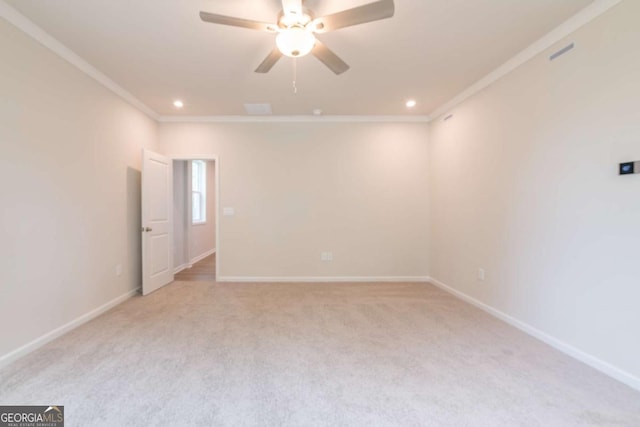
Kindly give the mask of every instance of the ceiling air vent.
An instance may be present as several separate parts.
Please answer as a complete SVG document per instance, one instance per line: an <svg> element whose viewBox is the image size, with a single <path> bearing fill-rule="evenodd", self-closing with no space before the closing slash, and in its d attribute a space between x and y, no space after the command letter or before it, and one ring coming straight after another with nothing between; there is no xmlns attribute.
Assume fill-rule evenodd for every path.
<svg viewBox="0 0 640 427"><path fill-rule="evenodd" d="M272 111L271 104L266 103L268 104L244 104L244 107L248 115L272 115Z"/></svg>
<svg viewBox="0 0 640 427"><path fill-rule="evenodd" d="M574 48L575 47L574 43L572 43L567 46L561 49L550 56L550 61L552 61L559 57L563 55Z"/></svg>

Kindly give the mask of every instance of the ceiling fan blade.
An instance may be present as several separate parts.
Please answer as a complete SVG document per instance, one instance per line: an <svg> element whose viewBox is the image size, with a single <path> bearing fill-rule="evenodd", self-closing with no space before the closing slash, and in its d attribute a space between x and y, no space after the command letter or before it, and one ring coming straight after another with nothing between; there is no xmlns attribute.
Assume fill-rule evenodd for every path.
<svg viewBox="0 0 640 427"><path fill-rule="evenodd" d="M347 64L332 51L328 48L322 43L318 40L316 40L316 43L311 53L323 63L337 75L341 74L345 72L351 67Z"/></svg>
<svg viewBox="0 0 640 427"><path fill-rule="evenodd" d="M375 2L326 16L318 19L314 21L316 26L316 32L322 33L331 31L346 27L352 26L393 17L395 11L394 0L380 0Z"/></svg>
<svg viewBox="0 0 640 427"><path fill-rule="evenodd" d="M302 0L282 0L283 12L286 14L291 13L299 15L303 14L302 13Z"/></svg>
<svg viewBox="0 0 640 427"><path fill-rule="evenodd" d="M257 73L265 73L269 72L272 68L283 55L277 47L265 58L265 59L258 67L255 71Z"/></svg>
<svg viewBox="0 0 640 427"><path fill-rule="evenodd" d="M207 22L217 24L260 30L272 32L275 31L275 25L267 23L239 18L215 14L201 11L200 16L201 20Z"/></svg>

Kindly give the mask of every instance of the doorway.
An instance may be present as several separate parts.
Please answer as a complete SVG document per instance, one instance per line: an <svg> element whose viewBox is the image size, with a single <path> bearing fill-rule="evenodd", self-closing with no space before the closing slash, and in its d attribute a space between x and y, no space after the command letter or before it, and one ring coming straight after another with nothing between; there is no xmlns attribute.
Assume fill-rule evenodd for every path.
<svg viewBox="0 0 640 427"><path fill-rule="evenodd" d="M217 276L217 258L219 254L218 239L218 173L219 165L216 158L199 158L195 159L173 159L173 229L174 233L173 246L174 272L176 281L215 281Z"/></svg>

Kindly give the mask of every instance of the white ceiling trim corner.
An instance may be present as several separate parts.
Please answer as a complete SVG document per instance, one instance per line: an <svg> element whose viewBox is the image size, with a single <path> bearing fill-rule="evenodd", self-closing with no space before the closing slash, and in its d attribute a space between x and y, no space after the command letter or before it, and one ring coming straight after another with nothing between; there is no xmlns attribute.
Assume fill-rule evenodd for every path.
<svg viewBox="0 0 640 427"><path fill-rule="evenodd" d="M449 112L458 105L489 86L544 51L620 3L623 0L595 0L594 2L580 11L550 32L545 35L487 75L435 110L430 116L432 121Z"/></svg>
<svg viewBox="0 0 640 427"><path fill-rule="evenodd" d="M159 117L157 113L125 89L105 75L66 46L50 35L32 21L2 0L0 0L0 16L9 22L41 44L101 84L150 117L157 121Z"/></svg>
<svg viewBox="0 0 640 427"><path fill-rule="evenodd" d="M344 115L330 115L324 116L302 115L276 116L238 116L159 116L158 121L162 123L275 123L367 123L376 122L417 123L427 123L431 120L429 116L366 116Z"/></svg>

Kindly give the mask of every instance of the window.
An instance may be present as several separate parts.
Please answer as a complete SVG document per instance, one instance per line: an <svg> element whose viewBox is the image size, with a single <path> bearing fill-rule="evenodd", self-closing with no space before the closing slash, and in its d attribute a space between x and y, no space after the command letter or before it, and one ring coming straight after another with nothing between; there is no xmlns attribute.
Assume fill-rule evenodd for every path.
<svg viewBox="0 0 640 427"><path fill-rule="evenodd" d="M206 162L201 160L193 160L191 164L192 168L192 224L199 224L206 223Z"/></svg>

